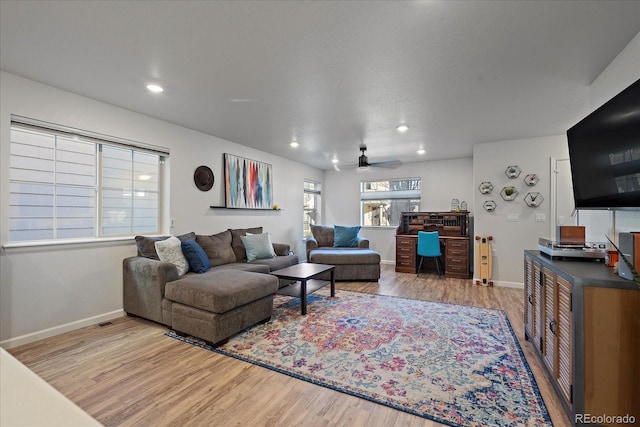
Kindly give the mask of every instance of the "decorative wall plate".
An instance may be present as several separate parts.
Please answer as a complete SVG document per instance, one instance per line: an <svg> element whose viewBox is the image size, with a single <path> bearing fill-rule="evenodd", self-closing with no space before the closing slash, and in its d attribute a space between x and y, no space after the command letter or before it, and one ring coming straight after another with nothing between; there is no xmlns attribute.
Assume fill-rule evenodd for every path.
<svg viewBox="0 0 640 427"><path fill-rule="evenodd" d="M209 167L205 166L200 166L195 169L194 175L194 182L197 188L202 191L209 191L213 187L214 181L214 175L212 171Z"/></svg>
<svg viewBox="0 0 640 427"><path fill-rule="evenodd" d="M500 194L502 198L506 201L510 201L514 200L517 196L518 195L518 191L515 187L511 186L506 186L505 188L504 186Z"/></svg>
<svg viewBox="0 0 640 427"><path fill-rule="evenodd" d="M496 209L497 205L494 200L486 200L483 205L484 209L488 212L492 212Z"/></svg>
<svg viewBox="0 0 640 427"><path fill-rule="evenodd" d="M540 206L544 199L541 193L537 192L528 192L525 196L524 200L527 205L531 207L535 207Z"/></svg>
<svg viewBox="0 0 640 427"><path fill-rule="evenodd" d="M526 185L531 186L535 186L539 180L539 177L535 174L529 174L525 176L524 181Z"/></svg>
<svg viewBox="0 0 640 427"><path fill-rule="evenodd" d="M494 187L493 186L491 182L482 182L478 188L481 193L484 194L490 194L493 190Z"/></svg>
<svg viewBox="0 0 640 427"><path fill-rule="evenodd" d="M520 174L521 173L521 169L516 165L511 165L513 166L508 166L505 171L506 176L510 178L511 179L517 178Z"/></svg>

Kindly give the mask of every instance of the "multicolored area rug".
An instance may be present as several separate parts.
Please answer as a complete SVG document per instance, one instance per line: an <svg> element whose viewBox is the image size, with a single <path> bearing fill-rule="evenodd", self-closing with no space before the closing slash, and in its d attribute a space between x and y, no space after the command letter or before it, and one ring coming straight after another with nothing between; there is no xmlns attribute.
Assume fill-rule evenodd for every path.
<svg viewBox="0 0 640 427"><path fill-rule="evenodd" d="M329 297L326 288L309 297L307 316L300 315L300 299L276 295L274 303L274 315L270 322L249 329L231 338L228 343L215 349L194 339L180 337L169 331L167 335L198 346L323 386L452 426L544 426L552 424L534 379L504 311L415 300L340 290L335 298Z"/></svg>

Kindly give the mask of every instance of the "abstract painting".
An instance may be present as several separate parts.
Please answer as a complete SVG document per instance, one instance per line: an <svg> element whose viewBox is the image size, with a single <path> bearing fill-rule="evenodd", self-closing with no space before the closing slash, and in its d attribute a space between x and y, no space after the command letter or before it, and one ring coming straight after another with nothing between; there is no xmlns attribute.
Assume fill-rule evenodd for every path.
<svg viewBox="0 0 640 427"><path fill-rule="evenodd" d="M272 165L248 159L225 153L224 158L225 184L225 207L230 208L261 209L273 209L273 196L272 192L273 184Z"/></svg>

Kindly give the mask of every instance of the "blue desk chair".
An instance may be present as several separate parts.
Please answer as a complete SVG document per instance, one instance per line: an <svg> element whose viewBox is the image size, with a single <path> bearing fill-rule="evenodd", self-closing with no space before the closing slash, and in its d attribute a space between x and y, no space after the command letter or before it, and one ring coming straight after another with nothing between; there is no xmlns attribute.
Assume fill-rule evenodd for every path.
<svg viewBox="0 0 640 427"><path fill-rule="evenodd" d="M420 256L420 262L418 268L417 273L421 272L422 265L424 257L435 258L436 267L438 272L439 278L442 277L441 267L440 265L442 253L440 248L439 235L438 231L429 232L419 231L418 234L417 251L417 255Z"/></svg>

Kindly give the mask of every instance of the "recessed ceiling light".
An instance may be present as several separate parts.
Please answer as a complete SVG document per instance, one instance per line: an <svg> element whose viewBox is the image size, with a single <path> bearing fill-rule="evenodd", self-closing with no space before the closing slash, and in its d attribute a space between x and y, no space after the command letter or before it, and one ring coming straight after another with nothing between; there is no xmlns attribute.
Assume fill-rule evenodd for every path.
<svg viewBox="0 0 640 427"><path fill-rule="evenodd" d="M299 144L297 141L292 141L290 144L291 147L296 148L300 145Z"/></svg>
<svg viewBox="0 0 640 427"><path fill-rule="evenodd" d="M406 132L409 128L410 127L406 124L401 124L396 127L396 129L400 132Z"/></svg>
<svg viewBox="0 0 640 427"><path fill-rule="evenodd" d="M146 87L149 91L156 93L160 93L163 92L164 89L160 86L156 84L147 84Z"/></svg>
<svg viewBox="0 0 640 427"><path fill-rule="evenodd" d="M332 161L333 164L336 164L340 161L336 158L333 158Z"/></svg>
<svg viewBox="0 0 640 427"><path fill-rule="evenodd" d="M422 155L426 153L426 150L421 148L422 149L418 149L417 152L417 154Z"/></svg>

